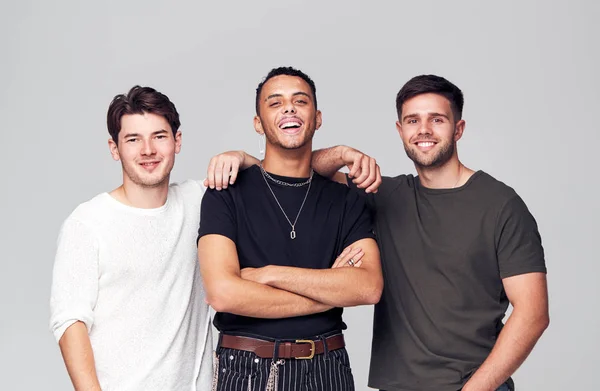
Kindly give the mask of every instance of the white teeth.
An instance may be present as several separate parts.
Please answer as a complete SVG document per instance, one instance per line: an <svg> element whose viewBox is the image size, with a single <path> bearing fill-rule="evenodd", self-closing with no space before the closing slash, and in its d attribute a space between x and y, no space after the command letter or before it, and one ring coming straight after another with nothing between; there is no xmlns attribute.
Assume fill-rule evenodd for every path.
<svg viewBox="0 0 600 391"><path fill-rule="evenodd" d="M434 143L432 142L419 142L418 144L417 142L418 146L423 147L429 147L434 145Z"/></svg>
<svg viewBox="0 0 600 391"><path fill-rule="evenodd" d="M298 122L287 122L280 127L283 129L285 129L296 126L296 127L300 127L302 125Z"/></svg>

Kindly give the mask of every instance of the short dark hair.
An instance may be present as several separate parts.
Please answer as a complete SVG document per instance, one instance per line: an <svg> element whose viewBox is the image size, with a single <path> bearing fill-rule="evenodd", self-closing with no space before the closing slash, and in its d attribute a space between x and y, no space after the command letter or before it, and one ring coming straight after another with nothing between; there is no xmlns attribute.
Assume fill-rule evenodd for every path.
<svg viewBox="0 0 600 391"><path fill-rule="evenodd" d="M257 115L259 115L260 99L261 92L263 87L266 82L272 78L277 76L284 75L298 77L304 80L309 86L311 90L313 97L315 108L317 108L316 86L312 79L307 75L303 72L292 67L279 67L277 68L273 68L267 75L262 82L260 82L256 90L256 103L255 101Z"/></svg>
<svg viewBox="0 0 600 391"><path fill-rule="evenodd" d="M179 115L174 105L167 96L150 87L141 87L136 85L126 94L122 94L115 96L109 106L107 117L107 123L108 131L114 142L118 144L118 135L121 129L121 118L125 115L150 113L162 116L165 118L171 127L174 137L180 126Z"/></svg>
<svg viewBox="0 0 600 391"><path fill-rule="evenodd" d="M464 102L463 92L455 85L442 77L434 75L422 75L414 77L410 80L401 88L396 97L396 107L399 120L402 120L402 105L408 100L418 95L432 93L444 96L444 97L449 100L456 122L462 118L462 113Z"/></svg>

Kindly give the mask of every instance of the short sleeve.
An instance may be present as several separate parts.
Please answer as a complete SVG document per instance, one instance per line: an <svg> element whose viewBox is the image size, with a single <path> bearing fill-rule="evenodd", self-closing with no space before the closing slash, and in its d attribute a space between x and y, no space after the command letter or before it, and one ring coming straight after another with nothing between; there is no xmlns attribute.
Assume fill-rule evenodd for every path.
<svg viewBox="0 0 600 391"><path fill-rule="evenodd" d="M237 225L235 207L232 196L231 189L224 189L220 191L213 189L207 189L203 197L201 206L199 227L197 240L206 235L212 234L216 234L224 236L236 242L237 236Z"/></svg>
<svg viewBox="0 0 600 391"><path fill-rule="evenodd" d="M506 203L499 215L496 230L497 258L501 278L505 278L516 275L534 272L541 272L546 273L546 268L542 244L536 221L521 198L519 196L515 196Z"/></svg>
<svg viewBox="0 0 600 391"><path fill-rule="evenodd" d="M371 193L367 193L366 194L365 189L359 189L357 186L348 175L347 173L346 176L347 185L352 191L357 193L360 197L364 199L366 203L370 210L374 211L375 209L375 200L374 198L375 194Z"/></svg>
<svg viewBox="0 0 600 391"><path fill-rule="evenodd" d="M349 190L346 196L344 215L342 228L343 248L344 248L359 240L367 238L375 239L375 236L373 232L373 218L369 207L367 206L365 197L361 197L358 192Z"/></svg>
<svg viewBox="0 0 600 391"><path fill-rule="evenodd" d="M50 328L57 342L59 341L67 328L77 321L82 321L90 332L94 321L94 309L97 301L99 276L98 267L98 243L97 239L86 225L74 219L70 218L63 223L59 236L58 245L54 264L50 303Z"/></svg>

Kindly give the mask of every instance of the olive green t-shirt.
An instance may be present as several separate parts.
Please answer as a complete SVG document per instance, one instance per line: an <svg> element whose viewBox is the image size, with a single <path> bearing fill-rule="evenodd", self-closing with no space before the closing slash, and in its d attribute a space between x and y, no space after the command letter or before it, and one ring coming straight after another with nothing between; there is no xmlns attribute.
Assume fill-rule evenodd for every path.
<svg viewBox="0 0 600 391"><path fill-rule="evenodd" d="M531 272L546 272L544 254L536 222L523 201L514 190L482 171L478 171L461 187L450 189L429 189L420 185L418 176L406 175L384 179L378 193L368 195L369 204L374 208L376 219L375 233L380 247L385 285L381 299L375 308L372 350L369 380L370 387L392 391L458 391L489 354L503 325L502 321L509 303L502 284L503 278Z"/></svg>

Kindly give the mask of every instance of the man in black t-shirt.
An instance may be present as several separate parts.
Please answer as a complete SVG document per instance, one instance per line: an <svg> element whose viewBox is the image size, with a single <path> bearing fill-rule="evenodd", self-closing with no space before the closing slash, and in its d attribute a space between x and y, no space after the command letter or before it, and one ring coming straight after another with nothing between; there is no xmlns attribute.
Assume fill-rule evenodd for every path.
<svg viewBox="0 0 600 391"><path fill-rule="evenodd" d="M544 253L536 222L523 201L514 190L486 173L468 169L458 159L456 144L463 134L466 122L462 120L463 94L455 85L438 76L426 75L413 78L399 91L396 102L399 120L396 125L407 154L415 164L418 176L408 175L381 178L375 160L351 148L341 146L314 152L313 165L317 172L352 186L367 190L367 201L375 211L376 233L381 253L385 288L380 301L375 307L372 352L369 382L370 387L391 391L490 391L515 389L510 377L525 359L549 323ZM514 309L505 325L502 321L510 301ZM350 169L350 178L336 171L345 165ZM214 183L215 175L209 169L209 182ZM250 158L244 154L237 159L242 162Z"/></svg>
<svg viewBox="0 0 600 391"><path fill-rule="evenodd" d="M215 386L217 390L248 390L305 389L330 391L355 389L342 333L346 326L342 320L342 307L378 303L382 289L382 279L378 248L373 235L371 217L364 198L347 187L318 175L311 169L312 137L321 124L321 114L317 107L314 82L303 73L292 68L278 68L271 71L257 89L254 125L257 132L266 137L265 160L239 173L236 182L220 192L209 188L203 198L199 231L198 256L208 302L217 312L214 323L220 333L216 359Z"/></svg>

